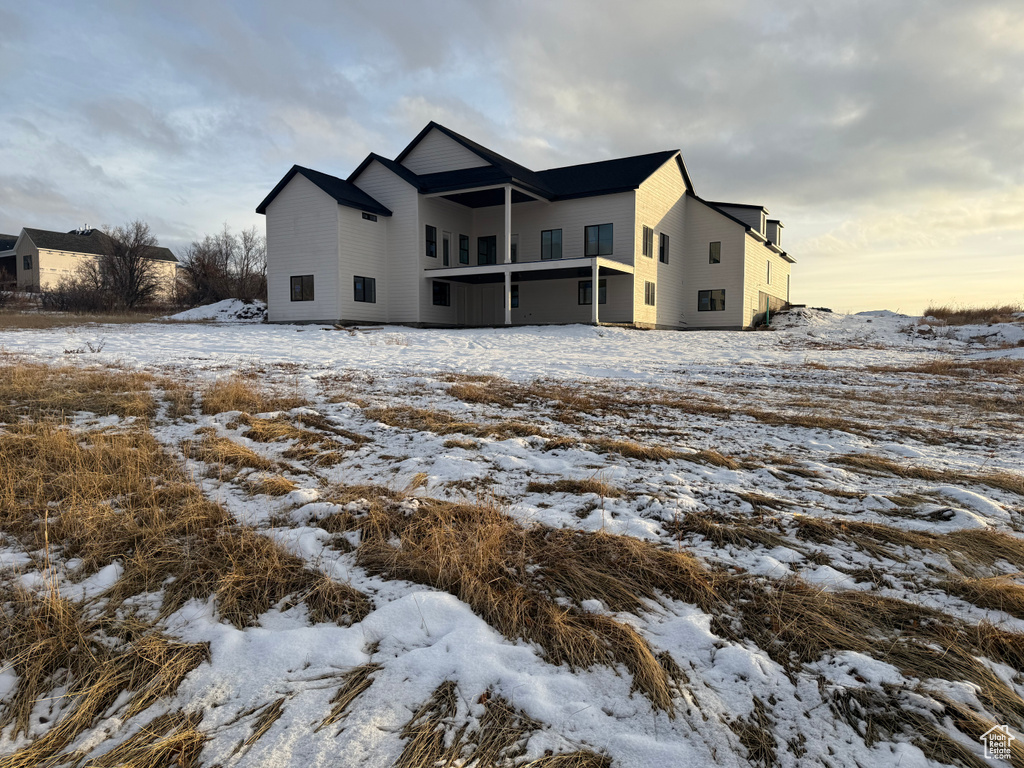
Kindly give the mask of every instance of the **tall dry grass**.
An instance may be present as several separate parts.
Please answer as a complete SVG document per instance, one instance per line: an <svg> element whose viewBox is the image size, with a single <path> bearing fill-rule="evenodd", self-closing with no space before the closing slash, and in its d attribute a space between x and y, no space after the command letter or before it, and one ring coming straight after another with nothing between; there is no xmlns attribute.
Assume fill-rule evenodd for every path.
<svg viewBox="0 0 1024 768"><path fill-rule="evenodd" d="M252 414L283 410L288 410L308 404L308 400L297 392L282 394L272 391L255 377L237 374L218 380L204 387L201 393L201 413L206 414L214 414L231 411L240 411Z"/></svg>
<svg viewBox="0 0 1024 768"><path fill-rule="evenodd" d="M991 324L1013 322L1021 318L1013 316L1024 312L1024 303L987 306L955 305L930 305L925 310L923 316L935 318L945 325L960 325Z"/></svg>
<svg viewBox="0 0 1024 768"><path fill-rule="evenodd" d="M13 356L8 358L0 358L0 423L10 423L22 418L62 417L85 411L99 416L150 417L156 412L156 402L150 389L153 378L150 374L107 368L87 368L70 365L47 365L28 362Z"/></svg>

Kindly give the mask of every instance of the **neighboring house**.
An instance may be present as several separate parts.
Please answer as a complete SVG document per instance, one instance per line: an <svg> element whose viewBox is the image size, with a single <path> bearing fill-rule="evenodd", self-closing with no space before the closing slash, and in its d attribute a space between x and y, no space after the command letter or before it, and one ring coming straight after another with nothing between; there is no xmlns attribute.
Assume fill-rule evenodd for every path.
<svg viewBox="0 0 1024 768"><path fill-rule="evenodd" d="M14 249L17 239L17 235L12 235L0 234L0 290L6 290L16 286L17 273L16 264L16 256Z"/></svg>
<svg viewBox="0 0 1024 768"><path fill-rule="evenodd" d="M79 266L109 252L110 238L100 230L85 228L68 232L49 231L39 229L23 228L13 248L17 285L19 290L40 290L54 287L62 278L73 277ZM172 289L178 261L169 249L162 247L152 247L150 257L156 264L161 284L167 287L163 290L169 293Z"/></svg>
<svg viewBox="0 0 1024 768"><path fill-rule="evenodd" d="M266 216L268 260L268 313L270 322L382 322L445 326L608 322L660 328L748 328L789 300L791 258L781 247L782 224L760 206L705 201L696 195L679 150L533 172L432 121L393 161L371 153L346 180L294 165L256 210Z"/></svg>

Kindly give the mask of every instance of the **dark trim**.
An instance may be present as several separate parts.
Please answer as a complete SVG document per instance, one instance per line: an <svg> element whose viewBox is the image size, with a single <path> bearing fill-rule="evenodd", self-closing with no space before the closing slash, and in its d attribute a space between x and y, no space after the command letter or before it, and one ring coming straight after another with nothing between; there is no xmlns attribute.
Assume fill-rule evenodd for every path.
<svg viewBox="0 0 1024 768"><path fill-rule="evenodd" d="M725 206L726 207L733 207L753 209L763 211L767 214L767 210L763 205L734 203L718 201L703 201L710 205L717 207Z"/></svg>
<svg viewBox="0 0 1024 768"><path fill-rule="evenodd" d="M686 194L709 208L743 227L745 231L753 231L753 227L745 222L720 209L714 204L702 199L696 195L688 192Z"/></svg>
<svg viewBox="0 0 1024 768"><path fill-rule="evenodd" d="M403 166L389 159L375 153L370 153L363 161L346 179L350 183L354 183L355 179L369 166L371 162L376 161L422 193L421 183L418 176Z"/></svg>

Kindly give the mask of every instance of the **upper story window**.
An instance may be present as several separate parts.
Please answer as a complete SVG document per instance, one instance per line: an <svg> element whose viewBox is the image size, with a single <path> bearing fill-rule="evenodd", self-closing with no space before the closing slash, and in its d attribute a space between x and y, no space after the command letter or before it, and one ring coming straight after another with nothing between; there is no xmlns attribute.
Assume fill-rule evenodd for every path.
<svg viewBox="0 0 1024 768"><path fill-rule="evenodd" d="M721 241L715 241L710 243L709 250L709 264L716 264L721 262Z"/></svg>
<svg viewBox="0 0 1024 768"><path fill-rule="evenodd" d="M644 225L642 229L642 255L649 257L653 257L653 229Z"/></svg>
<svg viewBox="0 0 1024 768"><path fill-rule="evenodd" d="M451 237L450 233L444 232L442 240L442 262L443 266L449 266L450 259Z"/></svg>
<svg viewBox="0 0 1024 768"><path fill-rule="evenodd" d="M478 265L491 265L496 264L497 248L497 239L495 234L491 236L486 236L478 237Z"/></svg>
<svg viewBox="0 0 1024 768"><path fill-rule="evenodd" d="M612 255L613 251L613 225L610 223L606 224L585 226L585 256L589 257L594 256L601 256Z"/></svg>
<svg viewBox="0 0 1024 768"><path fill-rule="evenodd" d="M460 234L459 237L459 263L468 265L470 261L470 241L469 236Z"/></svg>
<svg viewBox="0 0 1024 768"><path fill-rule="evenodd" d="M371 278L359 276L354 276L354 300L357 302L376 303L375 282L375 278Z"/></svg>
<svg viewBox="0 0 1024 768"><path fill-rule="evenodd" d="M33 261L32 260L32 254L25 254L23 257L23 270L31 270Z"/></svg>
<svg viewBox="0 0 1024 768"><path fill-rule="evenodd" d="M436 258L437 254L437 231L436 227L430 225L426 225L425 246L425 256Z"/></svg>
<svg viewBox="0 0 1024 768"><path fill-rule="evenodd" d="M290 276L290 295L291 301L314 301L314 275L303 275L301 276Z"/></svg>
<svg viewBox="0 0 1024 768"><path fill-rule="evenodd" d="M562 229L553 229L541 231L541 260L547 260L562 259Z"/></svg>
<svg viewBox="0 0 1024 768"><path fill-rule="evenodd" d="M659 262L667 264L669 261L669 236L664 233L660 233L659 238Z"/></svg>
<svg viewBox="0 0 1024 768"><path fill-rule="evenodd" d="M375 222L378 220L377 215L364 212L362 212L362 219L368 221Z"/></svg>
<svg viewBox="0 0 1024 768"><path fill-rule="evenodd" d="M698 292L698 311L725 311L725 289L719 289L717 290L704 290Z"/></svg>

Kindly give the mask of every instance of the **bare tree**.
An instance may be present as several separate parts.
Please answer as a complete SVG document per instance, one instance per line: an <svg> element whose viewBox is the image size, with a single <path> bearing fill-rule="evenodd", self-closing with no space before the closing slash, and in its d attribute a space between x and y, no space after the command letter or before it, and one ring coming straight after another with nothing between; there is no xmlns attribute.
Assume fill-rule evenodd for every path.
<svg viewBox="0 0 1024 768"><path fill-rule="evenodd" d="M180 262L187 281L186 302L192 304L206 304L229 298L239 298L245 301L266 298L266 241L255 226L237 235L233 234L226 223L221 232L192 242L180 256Z"/></svg>
<svg viewBox="0 0 1024 768"><path fill-rule="evenodd" d="M100 282L113 296L117 303L125 308L130 309L153 299L161 288L158 263L152 258L152 251L157 245L156 238L151 234L149 225L138 219L123 226L114 228L106 232L107 237L106 252L97 261Z"/></svg>
<svg viewBox="0 0 1024 768"><path fill-rule="evenodd" d="M266 249L266 237L254 226L241 232L238 241L238 246L234 270L237 282L237 297L247 301L259 298L266 299L266 272L267 268Z"/></svg>

